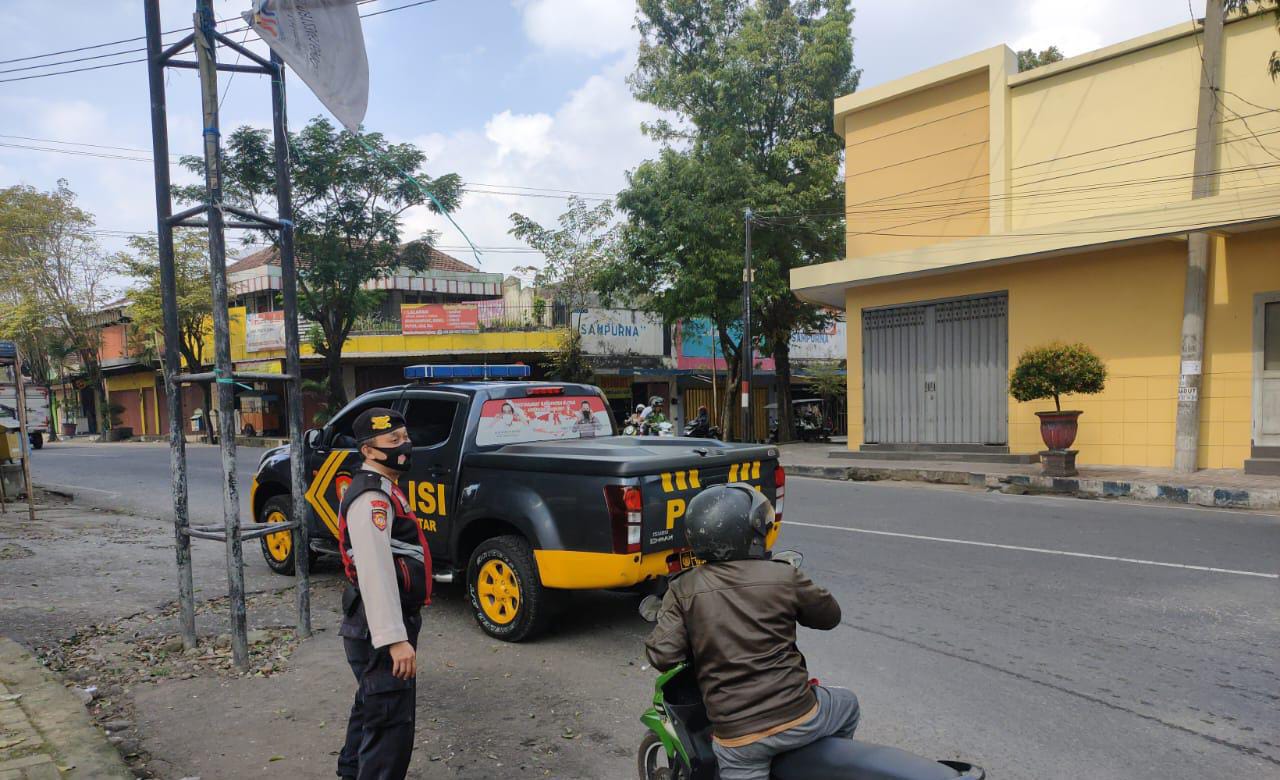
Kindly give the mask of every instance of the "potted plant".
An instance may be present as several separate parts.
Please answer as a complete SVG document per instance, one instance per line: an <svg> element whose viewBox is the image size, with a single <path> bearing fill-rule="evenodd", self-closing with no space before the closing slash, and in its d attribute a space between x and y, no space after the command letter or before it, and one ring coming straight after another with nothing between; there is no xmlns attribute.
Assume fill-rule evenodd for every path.
<svg viewBox="0 0 1280 780"><path fill-rule="evenodd" d="M131 438L133 434L132 428L128 426L123 426L120 416L125 410L125 407L115 403L109 403L106 407L110 425L106 438L107 441L122 441Z"/></svg>
<svg viewBox="0 0 1280 780"><path fill-rule="evenodd" d="M1048 451L1042 459L1048 473L1053 465L1060 464L1065 476L1073 475L1075 451L1070 449L1078 433L1078 418L1082 412L1077 410L1062 410L1060 396L1068 394L1096 394L1103 390L1106 378L1106 367L1097 354L1083 344L1053 343L1029 349L1020 356L1010 378L1010 395L1020 403L1053 398L1056 410L1035 412L1040 419L1040 432Z"/></svg>

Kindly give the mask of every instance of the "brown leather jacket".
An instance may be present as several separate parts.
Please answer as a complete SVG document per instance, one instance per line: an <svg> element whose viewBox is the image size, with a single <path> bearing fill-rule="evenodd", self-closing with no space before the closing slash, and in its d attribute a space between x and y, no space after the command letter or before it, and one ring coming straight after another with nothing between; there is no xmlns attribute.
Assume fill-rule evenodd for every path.
<svg viewBox="0 0 1280 780"><path fill-rule="evenodd" d="M825 631L834 628L842 618L839 604L827 590L814 584L804 573L785 563L758 559L703 564L673 579L664 600L657 624L646 643L648 657L657 670L665 671L685 660L693 661L714 734L724 740L756 733L801 717L816 705L804 658L796 646L796 624Z"/></svg>

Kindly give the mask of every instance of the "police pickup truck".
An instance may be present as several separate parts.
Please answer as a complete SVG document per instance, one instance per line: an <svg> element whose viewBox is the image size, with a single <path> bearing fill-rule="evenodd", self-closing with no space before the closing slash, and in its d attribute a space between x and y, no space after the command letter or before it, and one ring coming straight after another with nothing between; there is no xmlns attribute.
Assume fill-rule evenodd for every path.
<svg viewBox="0 0 1280 780"><path fill-rule="evenodd" d="M620 589L650 583L694 564L685 542L682 517L689 499L708 485L747 481L770 497L782 518L785 478L776 447L726 443L705 439L621 436L600 390L590 385L520 381L438 381L442 378L527 374L527 366L511 366L409 366L404 374L415 383L369 391L351 402L323 428L308 430L304 436L312 553L337 553L338 510L344 490L361 461L350 427L361 411L374 406L392 407L404 415L413 445L412 468L399 482L425 532L438 580L449 582L464 578L477 623L490 636L513 642L532 637L546 621L548 589ZM250 489L253 515L258 523L286 522L291 516L289 452L286 446L265 453ZM292 574L295 554L288 531L261 537L264 556L274 572Z"/></svg>

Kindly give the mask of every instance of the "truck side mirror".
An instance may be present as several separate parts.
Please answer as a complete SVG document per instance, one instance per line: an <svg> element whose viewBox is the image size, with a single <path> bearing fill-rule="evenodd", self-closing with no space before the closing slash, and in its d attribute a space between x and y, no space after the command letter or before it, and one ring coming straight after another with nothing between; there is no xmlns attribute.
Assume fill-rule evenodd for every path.
<svg viewBox="0 0 1280 780"><path fill-rule="evenodd" d="M321 439L321 430L313 428L305 431L303 437L303 443L307 448L314 449L320 445Z"/></svg>

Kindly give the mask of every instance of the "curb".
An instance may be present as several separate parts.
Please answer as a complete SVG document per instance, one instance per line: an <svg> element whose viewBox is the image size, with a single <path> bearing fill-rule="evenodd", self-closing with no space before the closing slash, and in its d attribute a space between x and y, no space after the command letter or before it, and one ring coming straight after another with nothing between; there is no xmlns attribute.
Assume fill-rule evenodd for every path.
<svg viewBox="0 0 1280 780"><path fill-rule="evenodd" d="M14 641L0 636L0 678L8 690L20 695L18 706L42 739L43 745L60 767L62 779L73 780L77 778L110 780L121 779L131 780L134 776L102 732L93 722L81 701L65 687L57 676L39 664L34 657Z"/></svg>
<svg viewBox="0 0 1280 780"><path fill-rule="evenodd" d="M1014 493L1041 493L1071 495L1083 498L1118 498L1222 508L1268 510L1280 508L1280 489L1248 489L1205 486L1188 486L1075 477L1059 478L1036 475L1015 475L941 469L849 467L791 464L783 464L788 475L833 480L867 481L896 480L973 486Z"/></svg>

